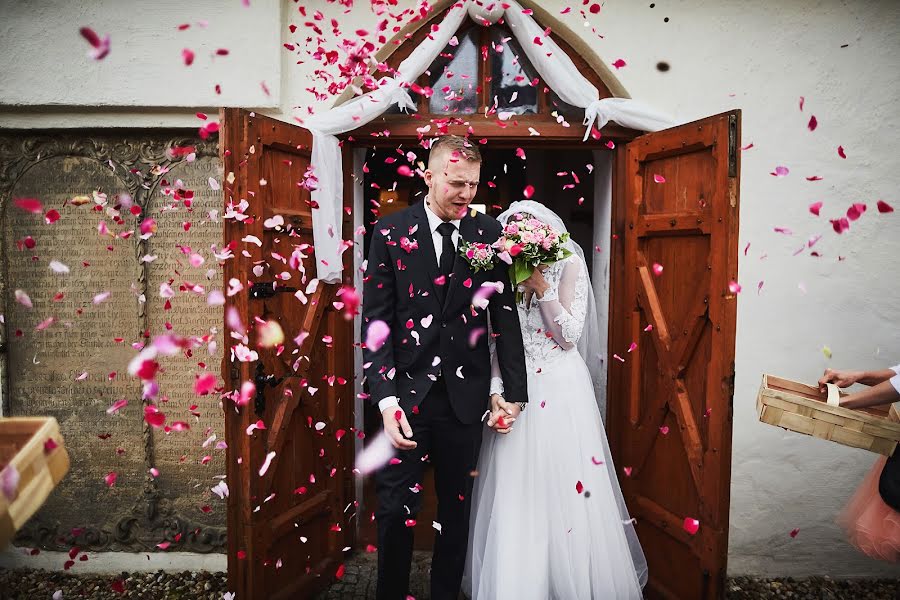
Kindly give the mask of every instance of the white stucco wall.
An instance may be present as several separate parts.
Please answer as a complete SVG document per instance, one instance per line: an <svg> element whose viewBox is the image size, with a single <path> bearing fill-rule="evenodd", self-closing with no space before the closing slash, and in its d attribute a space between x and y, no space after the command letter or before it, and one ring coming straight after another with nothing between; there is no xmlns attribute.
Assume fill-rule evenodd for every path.
<svg viewBox="0 0 900 600"><path fill-rule="evenodd" d="M602 39L581 24L580 3L544 0L540 4L552 15L571 5L573 13L560 18L592 45L607 65L622 57L628 65L615 73L630 95L688 121L734 108L743 108L743 143L754 145L742 155L741 202L741 248L751 245L740 263L741 293L738 322L729 570L732 574L865 576L896 575L897 568L865 558L846 544L833 519L874 459L874 455L758 424L754 404L761 373L768 372L812 382L826 366L876 368L900 362L900 302L894 298L900 245L900 213L878 215L874 203L880 198L900 209L900 157L895 109L900 98L900 3L893 1L684 0L675 4L608 0L590 22ZM0 1L0 127L196 126L195 110L224 105L247 106L286 120L303 115L313 99L307 89L317 62L285 51L280 43L306 37L294 0L254 0L244 9L239 0L147 3L130 0L97 0L89 3ZM339 20L346 35L378 22L366 3L359 1L348 15L340 5L320 1L303 3ZM82 24L113 36L112 54L101 64L84 59L87 48L76 32ZM841 216L852 202L865 202L870 210L841 237L832 232L826 218ZM813 234L824 234L816 246L822 258L792 253ZM208 29L183 36L174 26L208 19ZM188 70L180 61L182 46L195 49L198 61ZM230 56L212 61L209 56L218 46L231 49ZM822 218L810 216L807 205L823 200ZM791 169L783 179L768 175L779 164ZM672 65L667 74L655 70L658 60ZM806 124L813 113L819 128L808 132ZM793 229L792 237L772 231L775 226ZM220 98L211 91L217 81L224 87ZM828 361L821 351L826 344L835 355ZM265 81L273 95L264 96L259 82ZM838 158L837 145L845 147L848 159ZM797 108L800 95L807 99L803 113ZM299 26L297 36L287 30L292 22ZM793 527L801 530L795 540L788 536ZM805 181L817 174L823 181Z"/></svg>

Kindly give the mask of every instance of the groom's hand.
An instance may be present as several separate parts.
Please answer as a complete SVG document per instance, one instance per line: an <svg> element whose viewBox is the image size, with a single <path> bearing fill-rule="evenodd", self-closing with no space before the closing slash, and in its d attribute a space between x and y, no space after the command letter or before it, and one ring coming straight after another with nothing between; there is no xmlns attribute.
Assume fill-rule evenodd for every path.
<svg viewBox="0 0 900 600"><path fill-rule="evenodd" d="M384 429L393 446L397 449L402 450L409 450L417 447L417 443L407 438L411 438L413 433L406 416L403 410L397 406L386 408L382 413Z"/></svg>
<svg viewBox="0 0 900 600"><path fill-rule="evenodd" d="M519 405L507 402L498 394L491 395L491 414L488 420L487 425L499 433L505 434L511 431L513 422L515 421L520 411Z"/></svg>

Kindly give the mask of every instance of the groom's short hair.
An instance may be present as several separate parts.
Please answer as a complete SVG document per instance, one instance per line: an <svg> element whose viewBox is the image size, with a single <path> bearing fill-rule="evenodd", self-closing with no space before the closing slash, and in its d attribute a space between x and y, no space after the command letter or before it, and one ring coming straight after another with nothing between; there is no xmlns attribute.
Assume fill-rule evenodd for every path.
<svg viewBox="0 0 900 600"><path fill-rule="evenodd" d="M453 135L446 135L438 138L432 142L429 157L428 168L432 169L438 165L437 161L445 156L451 160L457 160L464 159L480 163L482 162L481 154L478 148L464 137Z"/></svg>

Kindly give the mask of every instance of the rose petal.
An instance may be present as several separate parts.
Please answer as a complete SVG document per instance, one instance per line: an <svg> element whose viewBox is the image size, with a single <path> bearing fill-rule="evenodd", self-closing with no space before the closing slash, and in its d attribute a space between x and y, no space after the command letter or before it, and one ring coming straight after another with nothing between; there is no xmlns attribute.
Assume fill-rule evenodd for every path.
<svg viewBox="0 0 900 600"><path fill-rule="evenodd" d="M390 330L388 326L384 321L378 320L373 320L368 326L366 338L366 345L369 350L374 352L381 348L381 347L390 334Z"/></svg>
<svg viewBox="0 0 900 600"><path fill-rule="evenodd" d="M194 382L194 393L197 395L206 395L214 391L217 381L216 374L207 372L196 378Z"/></svg>
<svg viewBox="0 0 900 600"><path fill-rule="evenodd" d="M34 214L39 214L44 211L40 200L35 198L18 198L14 200L14 204L19 208L27 212Z"/></svg>
<svg viewBox="0 0 900 600"><path fill-rule="evenodd" d="M272 459L276 456L276 451L270 451L267 455L262 465L259 470L259 476L262 477L267 471L271 464Z"/></svg>
<svg viewBox="0 0 900 600"><path fill-rule="evenodd" d="M8 464L0 473L0 490L7 499L11 502L16 499L20 478L20 474L14 465Z"/></svg>

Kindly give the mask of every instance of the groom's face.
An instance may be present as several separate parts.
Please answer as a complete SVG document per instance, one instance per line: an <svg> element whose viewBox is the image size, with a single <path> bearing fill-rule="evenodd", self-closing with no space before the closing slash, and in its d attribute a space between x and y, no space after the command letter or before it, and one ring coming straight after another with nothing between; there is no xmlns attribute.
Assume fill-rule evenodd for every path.
<svg viewBox="0 0 900 600"><path fill-rule="evenodd" d="M425 181L430 190L427 199L430 208L437 216L448 221L462 218L466 213L476 194L480 176L481 161L469 160L452 152L445 152L434 161L425 172Z"/></svg>

